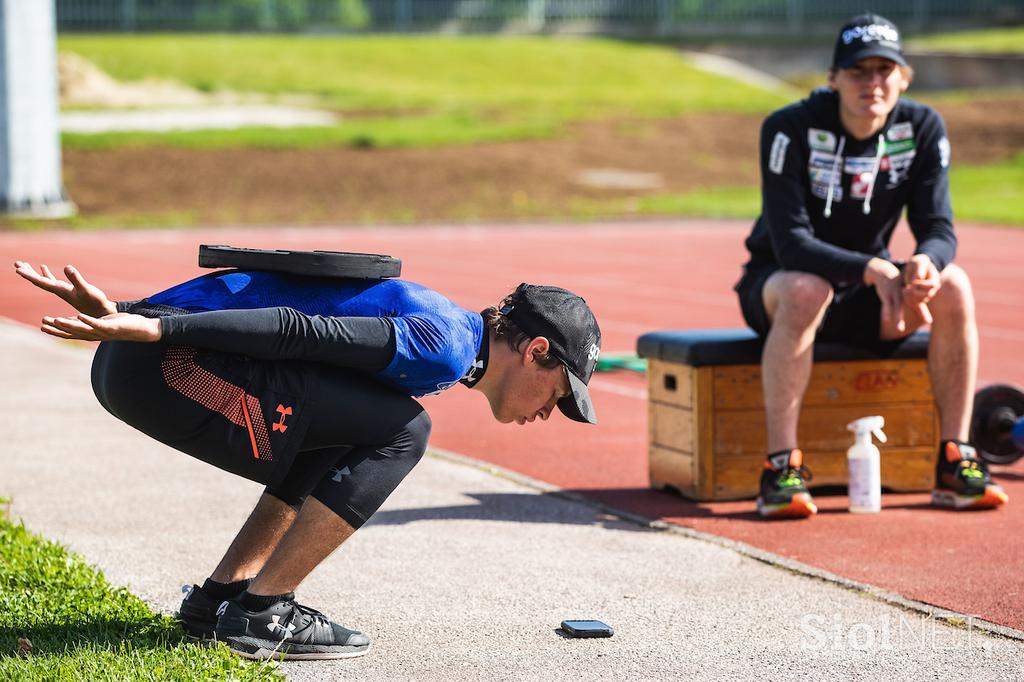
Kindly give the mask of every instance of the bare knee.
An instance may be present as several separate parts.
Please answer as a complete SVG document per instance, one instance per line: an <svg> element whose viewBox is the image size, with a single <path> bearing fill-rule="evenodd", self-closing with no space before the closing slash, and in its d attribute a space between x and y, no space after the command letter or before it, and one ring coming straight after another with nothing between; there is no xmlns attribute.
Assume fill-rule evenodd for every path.
<svg viewBox="0 0 1024 682"><path fill-rule="evenodd" d="M950 264L941 272L941 286L935 296L929 304L929 308L934 316L966 319L974 316L974 297L969 277L962 268L954 264Z"/></svg>
<svg viewBox="0 0 1024 682"><path fill-rule="evenodd" d="M766 307L770 320L798 327L806 327L816 323L833 298L833 290L831 284L822 277L810 273L789 271L781 271L774 274L765 285L764 296Z"/></svg>

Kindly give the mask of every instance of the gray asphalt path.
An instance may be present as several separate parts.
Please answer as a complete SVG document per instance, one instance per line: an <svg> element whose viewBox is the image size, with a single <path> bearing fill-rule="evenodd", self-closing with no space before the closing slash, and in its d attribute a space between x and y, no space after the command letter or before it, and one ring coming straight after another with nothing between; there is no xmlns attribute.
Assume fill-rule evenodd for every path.
<svg viewBox="0 0 1024 682"><path fill-rule="evenodd" d="M1024 642L986 634L968 622L957 627L834 584L769 565L712 542L644 527L485 469L429 454L370 523L312 574L299 591L301 600L370 635L375 646L367 656L349 661L286 663L280 669L294 680L801 679L951 679L1020 680L1024 675ZM88 384L92 347L53 340L23 326L0 321L0 495L14 498L12 512L35 531L66 544L161 611L172 612L181 598L179 586L206 577L260 493L260 489L151 441L106 414L93 398ZM567 640L556 629L564 618L599 618L615 627L615 637L601 640Z"/></svg>

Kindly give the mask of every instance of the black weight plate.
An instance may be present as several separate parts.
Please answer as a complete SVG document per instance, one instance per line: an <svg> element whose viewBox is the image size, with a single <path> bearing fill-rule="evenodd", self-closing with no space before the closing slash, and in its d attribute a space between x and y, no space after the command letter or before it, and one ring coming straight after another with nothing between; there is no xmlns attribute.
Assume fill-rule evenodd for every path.
<svg viewBox="0 0 1024 682"><path fill-rule="evenodd" d="M205 268L232 268L273 271L309 276L367 279L385 279L401 276L401 261L388 255L326 251L300 251L244 248L221 245L199 245L199 266Z"/></svg>
<svg viewBox="0 0 1024 682"><path fill-rule="evenodd" d="M1024 456L1024 452L1014 443L1011 432L999 423L1008 420L1016 420L1024 417L1024 392L1014 386L997 384L979 390L975 395L970 440L977 447L982 458L989 463L998 464L1009 464Z"/></svg>

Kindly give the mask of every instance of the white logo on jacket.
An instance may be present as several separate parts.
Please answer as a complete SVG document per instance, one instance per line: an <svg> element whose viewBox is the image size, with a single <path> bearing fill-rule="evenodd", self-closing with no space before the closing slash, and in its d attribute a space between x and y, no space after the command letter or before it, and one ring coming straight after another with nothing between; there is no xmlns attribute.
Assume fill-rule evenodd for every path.
<svg viewBox="0 0 1024 682"><path fill-rule="evenodd" d="M811 149L828 152L833 152L836 148L836 139L835 134L829 131L813 128L808 128L808 144Z"/></svg>
<svg viewBox="0 0 1024 682"><path fill-rule="evenodd" d="M776 133L770 152L768 166L770 171L775 174L781 174L784 167L786 152L791 139L781 131Z"/></svg>
<svg viewBox="0 0 1024 682"><path fill-rule="evenodd" d="M910 139L914 138L912 121L893 124L885 136L891 141Z"/></svg>
<svg viewBox="0 0 1024 682"><path fill-rule="evenodd" d="M833 169L836 165L836 154L812 150L808 160L808 176L812 194L817 197L823 199L827 198L829 185L833 185L833 203L842 202L843 194L840 174L841 168L834 174Z"/></svg>
<svg viewBox="0 0 1024 682"><path fill-rule="evenodd" d="M876 159L873 157L847 157L844 161L844 172L848 174L856 175L873 172L876 164Z"/></svg>
<svg viewBox="0 0 1024 682"><path fill-rule="evenodd" d="M866 198L868 190L872 184L874 175L871 171L855 173L851 181L850 192L850 197L854 199L862 199Z"/></svg>
<svg viewBox="0 0 1024 682"><path fill-rule="evenodd" d="M885 189L892 189L898 186L908 178L911 167L916 156L916 151L912 149L908 151L890 155L882 158L880 166L880 171L888 172L889 178Z"/></svg>

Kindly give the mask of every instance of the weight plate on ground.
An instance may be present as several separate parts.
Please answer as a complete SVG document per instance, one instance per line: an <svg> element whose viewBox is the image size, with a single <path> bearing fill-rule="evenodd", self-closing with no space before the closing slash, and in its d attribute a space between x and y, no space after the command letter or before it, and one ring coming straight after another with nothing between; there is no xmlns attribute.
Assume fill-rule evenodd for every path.
<svg viewBox="0 0 1024 682"><path fill-rule="evenodd" d="M309 276L367 279L382 279L398 277L401 272L401 261L388 255L329 251L302 251L244 248L221 245L199 245L199 266L205 268L232 268L273 271Z"/></svg>
<svg viewBox="0 0 1024 682"><path fill-rule="evenodd" d="M1024 416L1024 392L1013 386L1002 384L997 384L979 390L975 396L970 440L978 449L981 456L986 462L997 464L1009 464L1020 458L1024 453L1013 440L1012 431L1015 422Z"/></svg>

